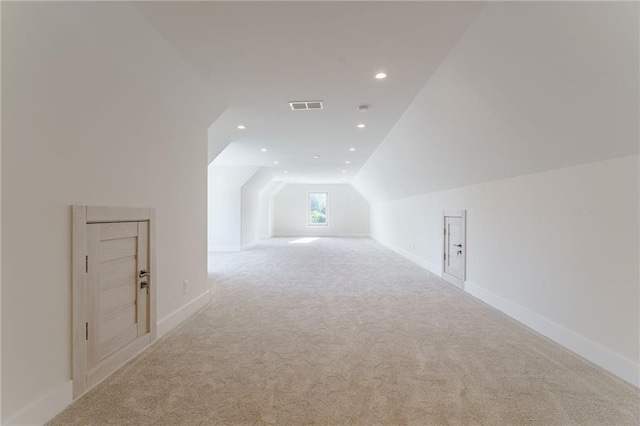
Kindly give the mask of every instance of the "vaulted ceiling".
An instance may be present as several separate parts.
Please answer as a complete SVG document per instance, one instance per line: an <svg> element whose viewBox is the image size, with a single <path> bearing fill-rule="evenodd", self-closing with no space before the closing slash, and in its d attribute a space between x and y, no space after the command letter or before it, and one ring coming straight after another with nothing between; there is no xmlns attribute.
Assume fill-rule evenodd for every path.
<svg viewBox="0 0 640 426"><path fill-rule="evenodd" d="M209 128L210 159L214 165L268 167L277 179L289 182L350 182L371 200L403 197L630 154L638 152L638 3L542 2L208 2L138 2L134 6L204 81L227 110ZM323 100L325 109L314 111L291 111L288 102L296 100ZM388 78L379 81L373 76L382 70ZM358 112L358 105L368 105L368 112Z"/></svg>
<svg viewBox="0 0 640 426"><path fill-rule="evenodd" d="M136 8L210 86L229 107L209 130L211 147L229 144L213 163L223 166L259 166L273 169L276 179L301 182L348 182L355 176L482 8L484 3L473 2L138 2ZM296 100L323 100L325 109L314 111L292 111L288 103ZM380 70L388 74L386 79L378 80L374 77ZM358 105L368 105L368 112L358 112ZM219 153L211 148L210 158Z"/></svg>
<svg viewBox="0 0 640 426"><path fill-rule="evenodd" d="M639 40L639 4L630 2L494 2L486 6L417 96L353 182L354 186L370 200L397 199L596 161L637 154L640 135Z"/></svg>

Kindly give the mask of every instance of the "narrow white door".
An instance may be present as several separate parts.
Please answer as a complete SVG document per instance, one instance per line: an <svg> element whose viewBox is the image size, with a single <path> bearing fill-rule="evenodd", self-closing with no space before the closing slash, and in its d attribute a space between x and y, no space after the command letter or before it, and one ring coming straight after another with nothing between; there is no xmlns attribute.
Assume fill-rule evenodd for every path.
<svg viewBox="0 0 640 426"><path fill-rule="evenodd" d="M140 352L156 338L156 298L154 277L155 265L155 209L150 208L106 207L77 205L72 208L73 221L72 242L73 252L72 271L73 309L72 313L73 355L73 397L76 398Z"/></svg>
<svg viewBox="0 0 640 426"><path fill-rule="evenodd" d="M446 228L447 252L445 264L445 272L454 276L462 280L462 253L463 255L461 240L461 218L457 217L446 217Z"/></svg>
<svg viewBox="0 0 640 426"><path fill-rule="evenodd" d="M465 242L465 211L457 211L455 212L445 212L444 217L444 245L443 268L443 278L461 287L465 280L466 251Z"/></svg>
<svg viewBox="0 0 640 426"><path fill-rule="evenodd" d="M87 225L87 304L88 320L86 325L87 331L87 360L88 376L92 376L92 370L104 363L115 353L149 332L149 321L148 226L149 222L99 223Z"/></svg>

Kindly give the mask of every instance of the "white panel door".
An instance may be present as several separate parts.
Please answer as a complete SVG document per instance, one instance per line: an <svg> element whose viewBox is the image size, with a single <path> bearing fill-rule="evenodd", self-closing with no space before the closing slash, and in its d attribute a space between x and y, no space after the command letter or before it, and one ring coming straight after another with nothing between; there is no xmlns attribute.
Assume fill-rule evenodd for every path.
<svg viewBox="0 0 640 426"><path fill-rule="evenodd" d="M122 222L118 223L100 223L87 225L87 246L88 252L87 267L87 368L92 369L116 352L149 332L148 323L149 314L148 271L148 222Z"/></svg>
<svg viewBox="0 0 640 426"><path fill-rule="evenodd" d="M73 297L72 301L73 397L78 397L143 350L156 338L156 300L155 285L153 281L155 266L155 208L107 207L76 205L72 207L73 226L72 231L72 283Z"/></svg>
<svg viewBox="0 0 640 426"><path fill-rule="evenodd" d="M444 212L444 236L443 277L454 284L462 287L465 280L466 270L466 237L465 239L466 228L465 223L466 215L465 211L457 211L453 212Z"/></svg>
<svg viewBox="0 0 640 426"><path fill-rule="evenodd" d="M461 236L461 218L457 217L447 217L446 220L446 249L445 272L463 280L462 272L463 268L463 262Z"/></svg>

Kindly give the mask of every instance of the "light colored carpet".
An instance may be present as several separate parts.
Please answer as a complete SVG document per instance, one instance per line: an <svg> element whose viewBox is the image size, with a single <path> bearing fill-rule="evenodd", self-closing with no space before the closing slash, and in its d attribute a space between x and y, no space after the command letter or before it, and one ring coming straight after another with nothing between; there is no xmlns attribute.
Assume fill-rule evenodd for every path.
<svg viewBox="0 0 640 426"><path fill-rule="evenodd" d="M462 292L374 242L366 239L321 239L309 244L289 244L290 239L276 239L245 252L215 255L212 303L68 408L50 423L54 425L83 424L143 425L276 424L374 425L378 424L455 425L640 425L640 391L634 388Z"/></svg>

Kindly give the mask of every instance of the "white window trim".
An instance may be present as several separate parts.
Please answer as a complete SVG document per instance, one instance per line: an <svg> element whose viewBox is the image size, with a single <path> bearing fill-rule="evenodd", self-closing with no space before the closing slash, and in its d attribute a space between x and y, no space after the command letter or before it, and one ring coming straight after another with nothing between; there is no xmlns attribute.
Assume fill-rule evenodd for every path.
<svg viewBox="0 0 640 426"><path fill-rule="evenodd" d="M307 192L307 207L306 211L307 219L307 227L322 227L329 226L330 220L330 195L328 190L312 190ZM310 199L310 195L314 193L326 193L326 223L320 224L315 224L311 223L311 218L310 211L311 213Z"/></svg>

